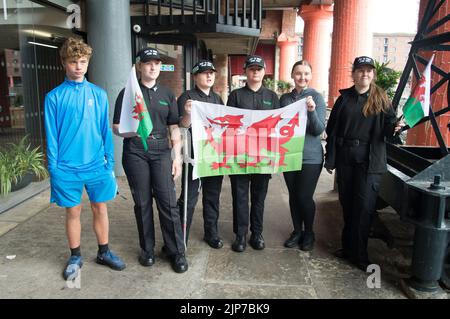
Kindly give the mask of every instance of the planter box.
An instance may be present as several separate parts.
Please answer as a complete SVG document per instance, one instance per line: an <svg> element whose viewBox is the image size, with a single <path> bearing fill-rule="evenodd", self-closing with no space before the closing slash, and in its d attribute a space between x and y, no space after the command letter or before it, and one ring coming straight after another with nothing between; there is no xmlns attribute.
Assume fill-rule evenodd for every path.
<svg viewBox="0 0 450 319"><path fill-rule="evenodd" d="M22 176L22 178L17 182L19 183L12 183L11 188L11 192L13 192L21 189L29 185L32 181L34 177L34 174L31 172L29 172Z"/></svg>

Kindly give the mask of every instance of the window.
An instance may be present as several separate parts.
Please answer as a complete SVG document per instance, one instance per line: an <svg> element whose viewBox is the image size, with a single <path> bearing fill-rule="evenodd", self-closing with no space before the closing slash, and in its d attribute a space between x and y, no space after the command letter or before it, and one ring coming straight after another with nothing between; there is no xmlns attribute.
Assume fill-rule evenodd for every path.
<svg viewBox="0 0 450 319"><path fill-rule="evenodd" d="M303 35L302 38L301 36L299 40L298 51L298 60L302 60L303 56L303 39L304 41Z"/></svg>

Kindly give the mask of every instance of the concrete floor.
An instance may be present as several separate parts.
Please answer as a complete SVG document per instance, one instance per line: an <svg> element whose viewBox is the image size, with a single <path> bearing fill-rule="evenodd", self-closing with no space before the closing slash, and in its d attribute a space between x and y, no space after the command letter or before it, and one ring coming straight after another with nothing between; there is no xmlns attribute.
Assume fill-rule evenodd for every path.
<svg viewBox="0 0 450 319"><path fill-rule="evenodd" d="M183 274L173 272L169 263L160 253L162 242L158 221L157 226L156 264L145 269L136 261L139 248L131 195L126 180L119 177L119 187L121 195L109 204L110 230L110 247L126 261L127 267L124 271L118 272L95 263L97 247L92 225L92 218L86 198L82 217L82 252L85 260L80 279L81 289L69 289L61 274L69 254L64 226L65 216L64 209L48 204L49 190L0 215L0 298L182 298L234 298L238 299L259 298L406 298L399 286L399 278L407 278L412 248L412 227L399 220L398 216L388 210L379 214L395 237L394 249L389 249L381 240L371 239L369 246L372 261L381 266L381 288L369 289L366 283L368 274L333 256L332 252L339 248L342 220L336 192L332 191L333 177L324 171L320 179L315 198L317 208L315 225L317 242L314 251L309 253L294 249L284 248L283 243L292 230L288 204L287 190L281 175L273 175L266 201L264 237L266 241L266 250L256 252L249 245L244 253L234 253L230 247L233 240L231 198L229 179L225 177L221 200L220 232L225 244L221 250L212 249L202 241L203 231L200 200L195 213L187 255L190 270Z"/></svg>

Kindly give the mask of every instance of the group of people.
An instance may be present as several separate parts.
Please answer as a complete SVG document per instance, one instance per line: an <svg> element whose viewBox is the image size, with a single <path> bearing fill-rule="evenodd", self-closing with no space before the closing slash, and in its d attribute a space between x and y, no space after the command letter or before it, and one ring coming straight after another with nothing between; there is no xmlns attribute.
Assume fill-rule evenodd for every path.
<svg viewBox="0 0 450 319"><path fill-rule="evenodd" d="M342 248L334 254L348 260L364 271L370 263L367 251L367 243L381 176L386 169L385 139L399 129L394 112L385 92L375 84L376 73L373 59L363 56L355 59L351 75L355 85L344 90L334 105L327 125L325 125L326 104L321 94L309 86L312 76L312 66L305 59L293 65L291 75L295 85L294 89L278 98L276 93L263 86L265 63L261 56L249 55L243 67L247 80L246 86L230 92L227 106L253 110L270 110L286 106L301 99L306 99L307 123L301 170L283 173L289 193L289 206L294 230L284 244L288 248L298 247L306 252L314 248L315 237L313 229L315 212L314 193L323 165L330 173L336 168L340 202L343 208L344 226L342 233ZM153 211L153 197L156 201L164 245L161 250L168 257L175 272L182 273L188 270L183 237L188 241L189 230L200 191L202 191L204 241L212 248L219 249L224 246L218 230L219 210L223 176L204 177L192 181L192 165L182 167L180 126L190 130L192 102L199 101L224 105L222 99L212 90L215 80L216 69L211 61L199 60L192 70L195 87L185 92L177 99L171 91L157 82L161 69L162 59L157 49L147 48L137 52L136 63L140 87L153 124L153 129L147 140L147 151L138 135L120 134L119 129L124 89L116 99L112 129L115 134L124 137L122 162L134 202L134 210L139 236L140 251L137 261L143 266L152 266L155 262L155 231ZM116 197L117 186L113 170L114 164L112 134L108 119L108 105L106 92L85 79L92 49L81 40L70 38L61 49L61 59L67 76L62 84L47 94L45 101L45 125L47 136L47 152L51 186L51 201L66 209L66 230L71 254L62 276L67 280L75 277L83 262L80 247L81 222L81 194L85 187L90 200L98 246L97 262L122 271L126 266L122 259L109 249L107 203ZM249 228L251 233L248 243L254 250L264 250L263 225L264 205L271 174L249 174L244 175L230 175L235 239L231 246L233 251L242 252L246 249ZM183 183L180 199L176 199L175 178L188 175L187 203L185 203ZM320 138L325 129L327 136L325 157ZM183 207L187 205L187 221L183 220ZM183 222L187 227L183 235Z"/></svg>

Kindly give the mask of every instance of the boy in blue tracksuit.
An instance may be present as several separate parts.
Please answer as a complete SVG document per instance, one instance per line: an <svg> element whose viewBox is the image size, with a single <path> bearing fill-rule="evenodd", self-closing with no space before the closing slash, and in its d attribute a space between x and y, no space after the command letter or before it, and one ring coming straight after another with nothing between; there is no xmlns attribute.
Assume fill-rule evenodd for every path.
<svg viewBox="0 0 450 319"><path fill-rule="evenodd" d="M66 229L71 255L62 276L67 280L75 278L83 262L80 249L81 225L80 221L81 207L81 197L84 186L90 199L94 226L99 248L97 256L97 263L106 265L115 270L123 270L126 266L122 260L111 252L108 247L108 236L109 226L106 202L114 198L117 192L117 186L113 170L114 163L112 134L108 121L108 104L106 92L102 89L87 81L85 77L92 52L92 48L79 39L69 38L64 44L60 51L62 63L66 72L66 78L64 82L46 95L45 102L45 127L46 131L48 168L50 173L51 193L51 201L62 207L66 207Z"/></svg>

